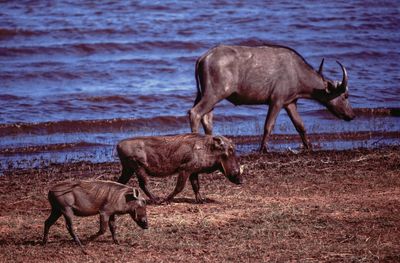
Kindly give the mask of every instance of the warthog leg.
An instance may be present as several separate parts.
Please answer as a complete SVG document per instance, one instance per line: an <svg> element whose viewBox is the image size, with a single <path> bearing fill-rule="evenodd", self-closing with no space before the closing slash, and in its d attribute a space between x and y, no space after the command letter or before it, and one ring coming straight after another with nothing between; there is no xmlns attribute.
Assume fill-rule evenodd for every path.
<svg viewBox="0 0 400 263"><path fill-rule="evenodd" d="M177 179L177 183L173 192L170 194L168 196L164 201L166 202L170 202L173 198L175 196L183 190L184 188L189 175L187 172L183 171L181 172L180 172Z"/></svg>
<svg viewBox="0 0 400 263"><path fill-rule="evenodd" d="M191 174L189 178L192 186L193 191L194 191L197 204L198 203L203 203L204 201L204 200L199 192L200 188L199 180L198 178L198 174L196 173L192 174Z"/></svg>
<svg viewBox="0 0 400 263"><path fill-rule="evenodd" d="M118 244L119 243L117 239L116 238L116 228L115 219L115 215L111 215L109 219L109 227L114 243Z"/></svg>
<svg viewBox="0 0 400 263"><path fill-rule="evenodd" d="M45 222L44 228L43 245L46 245L48 241L48 235L50 227L55 223L62 214L59 210L53 207L52 208L51 213L47 220Z"/></svg>
<svg viewBox="0 0 400 263"><path fill-rule="evenodd" d="M72 237L78 244L82 249L83 251L83 247L78 237L75 233L73 229L73 225L72 220L73 212L71 207L67 207L66 207L64 212L63 210L64 219L65 217L66 225L67 229Z"/></svg>
<svg viewBox="0 0 400 263"><path fill-rule="evenodd" d="M108 223L109 223L109 215L103 212L100 212L100 227L98 232L90 237L89 240L93 240L102 235L106 232Z"/></svg>

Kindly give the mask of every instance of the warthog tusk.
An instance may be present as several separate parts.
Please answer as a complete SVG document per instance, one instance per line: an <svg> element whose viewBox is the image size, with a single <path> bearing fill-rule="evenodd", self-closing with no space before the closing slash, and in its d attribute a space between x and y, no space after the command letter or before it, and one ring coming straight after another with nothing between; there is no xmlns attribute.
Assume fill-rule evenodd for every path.
<svg viewBox="0 0 400 263"><path fill-rule="evenodd" d="M226 169L223 162L221 162L221 165L223 169L224 175L227 175Z"/></svg>
<svg viewBox="0 0 400 263"><path fill-rule="evenodd" d="M245 166L244 165L240 165L240 174L242 174L244 170Z"/></svg>

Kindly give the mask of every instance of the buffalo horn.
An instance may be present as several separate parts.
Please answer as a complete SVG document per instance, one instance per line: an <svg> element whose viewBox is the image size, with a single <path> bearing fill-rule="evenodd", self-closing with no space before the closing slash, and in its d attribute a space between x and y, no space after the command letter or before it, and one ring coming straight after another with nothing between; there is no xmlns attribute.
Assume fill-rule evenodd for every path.
<svg viewBox="0 0 400 263"><path fill-rule="evenodd" d="M338 87L341 91L345 92L347 88L348 79L347 72L344 66L338 61L336 61L341 67L343 73L343 77L342 81Z"/></svg>
<svg viewBox="0 0 400 263"><path fill-rule="evenodd" d="M324 58L323 58L320 64L318 71L318 72L323 78L323 72L322 74L323 70Z"/></svg>

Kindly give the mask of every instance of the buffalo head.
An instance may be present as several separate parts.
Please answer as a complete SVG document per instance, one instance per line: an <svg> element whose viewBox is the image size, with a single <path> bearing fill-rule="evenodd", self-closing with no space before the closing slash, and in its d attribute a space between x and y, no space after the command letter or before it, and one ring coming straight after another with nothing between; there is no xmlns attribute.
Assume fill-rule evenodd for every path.
<svg viewBox="0 0 400 263"><path fill-rule="evenodd" d="M321 103L327 107L329 111L339 118L344 120L349 121L355 118L355 115L351 106L348 99L349 95L348 88L348 79L347 72L345 68L341 63L337 61L341 68L343 73L343 77L341 82L329 80L325 80L322 73L324 60L322 60L318 72L324 80L325 86L325 90L323 94L320 99Z"/></svg>
<svg viewBox="0 0 400 263"><path fill-rule="evenodd" d="M223 172L226 177L232 182L236 184L243 184L243 179L240 171L240 167L235 153L235 147L232 141L224 137L220 136L213 136L213 150L215 155L217 156L220 167L221 172Z"/></svg>

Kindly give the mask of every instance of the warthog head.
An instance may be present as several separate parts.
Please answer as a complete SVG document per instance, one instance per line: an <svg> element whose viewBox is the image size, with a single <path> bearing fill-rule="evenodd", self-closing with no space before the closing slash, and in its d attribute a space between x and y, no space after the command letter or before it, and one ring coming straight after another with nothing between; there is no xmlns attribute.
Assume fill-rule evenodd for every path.
<svg viewBox="0 0 400 263"><path fill-rule="evenodd" d="M349 95L348 88L348 79L347 72L345 68L341 63L337 61L341 68L343 73L343 77L341 82L337 81L325 80L322 73L324 60L322 60L318 73L322 76L326 85L326 93L320 101L328 108L328 110L332 113L339 118L344 120L349 121L355 118L355 115L351 106L348 99Z"/></svg>
<svg viewBox="0 0 400 263"><path fill-rule="evenodd" d="M236 157L235 150L235 146L232 141L222 136L213 136L213 146L212 148L213 152L217 157L220 164L220 169L228 179L232 182L236 184L242 184L243 180L241 173L239 164Z"/></svg>
<svg viewBox="0 0 400 263"><path fill-rule="evenodd" d="M144 198L140 196L140 193L138 189L134 188L133 187L133 192L126 195L125 195L128 208L128 212L132 218L141 228L146 229L148 228L147 214L146 211L146 203Z"/></svg>

